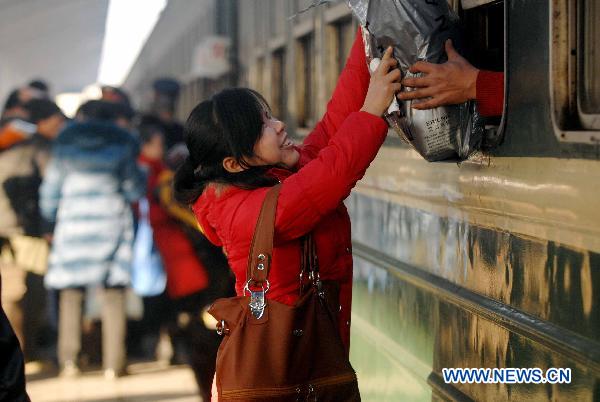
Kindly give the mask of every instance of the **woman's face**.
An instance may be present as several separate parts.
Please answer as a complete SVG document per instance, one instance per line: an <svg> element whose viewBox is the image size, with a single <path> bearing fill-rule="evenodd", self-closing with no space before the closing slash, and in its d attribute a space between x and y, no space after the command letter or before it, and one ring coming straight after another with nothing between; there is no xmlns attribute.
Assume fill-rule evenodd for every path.
<svg viewBox="0 0 600 402"><path fill-rule="evenodd" d="M265 113L263 119L264 123L261 136L258 141L254 146L255 157L247 161L252 165L276 165L281 164L289 168L293 168L298 162L300 156L294 145L293 141L289 138L285 128L285 124L270 115L270 113Z"/></svg>

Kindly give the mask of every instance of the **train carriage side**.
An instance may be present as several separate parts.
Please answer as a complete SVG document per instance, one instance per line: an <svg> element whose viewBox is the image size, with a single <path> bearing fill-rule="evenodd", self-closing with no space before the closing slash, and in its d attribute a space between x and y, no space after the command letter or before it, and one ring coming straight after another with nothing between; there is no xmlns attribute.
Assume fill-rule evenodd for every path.
<svg viewBox="0 0 600 402"><path fill-rule="evenodd" d="M594 26L600 19L600 4L592 0L511 0L496 2L476 0L462 2L465 17L479 27L468 40L483 43L484 58L500 57L505 73L505 111L501 121L492 121L487 140L493 148L462 163L429 163L391 137L346 203L352 218L355 273L351 359L358 372L364 400L390 401L463 400L492 401L600 401L600 77L600 30ZM571 384L449 384L444 382L442 368L571 368ZM504 42L502 55L494 51L492 42L500 37Z"/></svg>

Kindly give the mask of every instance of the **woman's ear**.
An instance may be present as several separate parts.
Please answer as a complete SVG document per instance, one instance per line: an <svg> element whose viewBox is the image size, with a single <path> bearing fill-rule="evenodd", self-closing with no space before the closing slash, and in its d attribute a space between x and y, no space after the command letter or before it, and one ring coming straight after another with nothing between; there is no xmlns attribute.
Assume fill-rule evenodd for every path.
<svg viewBox="0 0 600 402"><path fill-rule="evenodd" d="M222 164L225 170L229 172L230 173L237 173L242 171L245 170L243 166L233 157L229 156L229 157L224 158Z"/></svg>

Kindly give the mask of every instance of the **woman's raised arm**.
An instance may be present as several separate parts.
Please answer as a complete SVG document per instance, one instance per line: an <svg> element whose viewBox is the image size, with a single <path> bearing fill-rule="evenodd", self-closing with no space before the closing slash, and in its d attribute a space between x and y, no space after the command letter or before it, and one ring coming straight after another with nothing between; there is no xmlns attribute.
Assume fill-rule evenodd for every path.
<svg viewBox="0 0 600 402"><path fill-rule="evenodd" d="M331 138L338 130L350 113L359 111L364 102L369 84L370 76L366 63L366 59L361 32L359 28L345 66L337 82L336 87L330 100L325 114L305 140L301 148L301 155L300 166L304 165L308 161L316 157L319 151L326 146Z"/></svg>
<svg viewBox="0 0 600 402"><path fill-rule="evenodd" d="M347 197L357 181L361 179L372 160L374 159L386 136L388 126L386 122L380 117L388 107L390 101L401 85L398 81L400 74L399 69L392 69L397 63L392 57L391 47L385 53L379 66L370 79L367 92L359 111L350 113L342 122L336 135L332 136L327 145L320 150L315 158L310 161L297 172L284 180L278 202L275 226L276 237L280 242L297 238L307 233L326 215L332 212Z"/></svg>
<svg viewBox="0 0 600 402"><path fill-rule="evenodd" d="M374 158L385 139L388 127L382 116L396 92L400 90L400 71L392 68L398 63L392 57L392 50L390 47L385 53L377 69L369 79L368 89L356 111L352 112L342 121L337 133L331 137L326 145L318 152L316 156L284 181L278 200L275 225L275 238L279 243L300 237L309 232L325 216L333 211L347 197L357 181L361 179L369 165ZM228 238L239 236L243 238L251 238L259 211L255 215L244 208L237 207L228 221L235 222L228 227L232 232ZM249 191L241 205L260 205L268 189L264 188L260 191ZM249 197L257 197L253 201Z"/></svg>

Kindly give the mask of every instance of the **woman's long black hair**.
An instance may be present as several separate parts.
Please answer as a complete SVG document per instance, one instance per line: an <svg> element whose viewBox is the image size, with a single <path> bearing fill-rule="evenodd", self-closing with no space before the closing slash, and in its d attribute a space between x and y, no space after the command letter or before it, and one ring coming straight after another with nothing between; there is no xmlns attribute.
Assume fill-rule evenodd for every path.
<svg viewBox="0 0 600 402"><path fill-rule="evenodd" d="M175 196L181 202L188 204L194 203L209 183L222 183L250 189L274 185L278 180L267 175L267 170L272 166L251 167L244 163L243 157L254 157L254 146L262 134L265 113L270 113L269 106L263 97L255 91L245 88L230 88L219 92L210 99L202 102L194 108L187 120L184 129L185 141L189 151L189 156L176 173L174 181ZM224 169L222 163L225 157L233 157L247 169L238 173L231 173Z"/></svg>

